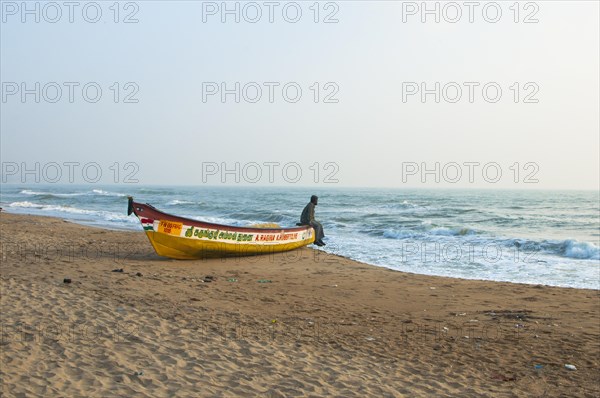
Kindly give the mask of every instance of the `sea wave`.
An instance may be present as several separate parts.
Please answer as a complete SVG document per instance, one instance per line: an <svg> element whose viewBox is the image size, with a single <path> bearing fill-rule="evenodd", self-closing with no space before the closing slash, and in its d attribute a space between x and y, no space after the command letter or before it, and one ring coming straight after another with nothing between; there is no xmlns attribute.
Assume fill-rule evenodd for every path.
<svg viewBox="0 0 600 398"><path fill-rule="evenodd" d="M198 202L183 200L179 200L175 199L177 200L172 200L166 203L167 206L187 205L199 205L203 204L202 202Z"/></svg>
<svg viewBox="0 0 600 398"><path fill-rule="evenodd" d="M13 202L8 205L9 207L13 207L32 208L43 208L44 206L45 205L37 204L27 201L22 201L20 202Z"/></svg>
<svg viewBox="0 0 600 398"><path fill-rule="evenodd" d="M418 229L387 229L383 231L383 237L387 239L394 239L401 240L414 239L426 242L430 240L438 242L445 239L455 239L465 237L470 243L483 246L494 245L500 245L505 247L516 248L525 253L539 253L575 259L588 260L600 260L600 247L592 242L579 241L575 239L555 240L548 239L544 240L534 240L519 238L503 238L480 233L472 229L468 228L431 227L430 223L421 225L430 228L425 231Z"/></svg>
<svg viewBox="0 0 600 398"><path fill-rule="evenodd" d="M27 189L19 191L19 194L30 196L34 196L46 198L59 198L95 195L106 196L122 197L126 196L126 194L115 192L106 191L101 189L94 189L90 191L80 192L61 193L57 192L37 191Z"/></svg>
<svg viewBox="0 0 600 398"><path fill-rule="evenodd" d="M154 188L140 188L136 191L139 194L160 195L165 194L172 192L168 189Z"/></svg>
<svg viewBox="0 0 600 398"><path fill-rule="evenodd" d="M69 213L76 214L97 214L98 211L82 209L74 207L57 205L49 205L33 203L28 201L23 201L21 202L13 202L9 204L9 207L16 208L25 208L42 210L47 211L52 211Z"/></svg>
<svg viewBox="0 0 600 398"><path fill-rule="evenodd" d="M94 194L104 196L126 197L126 194L122 193L115 192L105 191L101 189L94 189L91 191L93 195Z"/></svg>
<svg viewBox="0 0 600 398"><path fill-rule="evenodd" d="M35 203L27 201L22 201L18 202L12 202L7 206L14 209L25 209L47 213L51 215L68 213L66 214L83 216L90 221L105 221L114 222L116 221L130 223L136 221L134 217L130 217L126 215L108 211L83 209L75 207L58 205L48 205Z"/></svg>
<svg viewBox="0 0 600 398"><path fill-rule="evenodd" d="M564 248L565 256L573 258L588 259L600 260L600 247L592 243L588 242L581 242L574 240L568 240L564 242Z"/></svg>
<svg viewBox="0 0 600 398"><path fill-rule="evenodd" d="M452 236L458 236L473 235L477 232L469 228L464 227L460 228L435 227L428 231L429 234L437 235Z"/></svg>
<svg viewBox="0 0 600 398"><path fill-rule="evenodd" d="M474 235L478 232L470 228L464 227L453 228L445 227L438 227L432 226L430 221L422 222L421 226L430 228L426 230L413 230L403 229L399 230L391 229L387 229L383 231L383 237L390 239L422 238L426 238L428 236L459 236Z"/></svg>
<svg viewBox="0 0 600 398"><path fill-rule="evenodd" d="M384 238L393 239L400 239L413 238L419 235L417 232L413 231L388 229L383 232L383 236Z"/></svg>
<svg viewBox="0 0 600 398"><path fill-rule="evenodd" d="M59 193L47 192L35 191L24 189L26 190L21 190L19 193L23 195L34 196L45 198L57 198L72 197L85 195L86 194L81 192L77 193Z"/></svg>
<svg viewBox="0 0 600 398"><path fill-rule="evenodd" d="M49 194L51 193L41 192L34 191L28 190L22 190L18 193L28 195L44 195Z"/></svg>
<svg viewBox="0 0 600 398"><path fill-rule="evenodd" d="M556 240L549 240L537 241L518 239L509 239L507 243L511 246L515 246L524 251L533 252L540 252L557 255L568 258L592 260L600 260L600 247L592 242L579 241L574 239Z"/></svg>

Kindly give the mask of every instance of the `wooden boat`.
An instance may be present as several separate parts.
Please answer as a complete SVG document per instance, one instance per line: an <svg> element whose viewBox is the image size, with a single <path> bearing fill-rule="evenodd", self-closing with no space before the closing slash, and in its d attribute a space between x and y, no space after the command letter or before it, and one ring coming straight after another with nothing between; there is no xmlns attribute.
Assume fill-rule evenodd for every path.
<svg viewBox="0 0 600 398"><path fill-rule="evenodd" d="M272 253L292 250L313 243L315 238L314 228L307 226L300 226L289 228L269 228L229 226L199 221L167 214L162 212L150 205L134 202L133 198L129 196L128 209L128 215L135 214L140 221L149 240L158 255L178 259L197 259L214 257L239 256Z"/></svg>

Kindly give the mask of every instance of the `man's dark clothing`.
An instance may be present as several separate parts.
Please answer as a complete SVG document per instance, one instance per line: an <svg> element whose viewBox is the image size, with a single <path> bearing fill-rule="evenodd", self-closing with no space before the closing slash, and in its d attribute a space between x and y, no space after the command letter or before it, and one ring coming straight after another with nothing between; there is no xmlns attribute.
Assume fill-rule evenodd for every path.
<svg viewBox="0 0 600 398"><path fill-rule="evenodd" d="M324 236L323 228L321 224L315 220L315 215L314 217L315 209L314 211L315 205L311 202L307 204L302 212L300 219L301 224L308 225L312 226L315 231L315 242L320 242Z"/></svg>

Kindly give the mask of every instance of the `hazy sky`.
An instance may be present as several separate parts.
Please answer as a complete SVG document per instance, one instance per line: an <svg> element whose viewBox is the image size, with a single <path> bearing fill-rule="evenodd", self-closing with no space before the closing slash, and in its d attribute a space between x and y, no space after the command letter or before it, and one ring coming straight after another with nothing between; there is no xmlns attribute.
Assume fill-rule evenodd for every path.
<svg viewBox="0 0 600 398"><path fill-rule="evenodd" d="M254 2L147 1L125 2L26 3L1 1L1 151L4 181L69 182L69 170L79 183L83 174L91 182L101 170L101 182L123 182L128 176L146 184L195 184L247 183L287 185L321 185L391 187L558 188L599 189L599 3L595 1L479 2L471 7L463 2L426 2L431 13L424 13L422 2L361 1L313 2Z"/></svg>

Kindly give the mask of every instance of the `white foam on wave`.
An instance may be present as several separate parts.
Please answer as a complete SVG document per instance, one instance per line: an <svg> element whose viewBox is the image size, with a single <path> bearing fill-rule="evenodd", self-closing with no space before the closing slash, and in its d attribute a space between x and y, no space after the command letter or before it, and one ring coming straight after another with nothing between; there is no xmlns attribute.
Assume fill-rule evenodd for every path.
<svg viewBox="0 0 600 398"><path fill-rule="evenodd" d="M555 240L546 240L538 241L512 238L514 239L509 239L503 240L504 245L509 247L516 246L525 252L536 253L543 253L557 256L583 260L600 260L600 247L591 242L579 241L575 239Z"/></svg>
<svg viewBox="0 0 600 398"><path fill-rule="evenodd" d="M84 193L62 193L44 192L28 190L23 190L18 193L25 195L36 196L44 196L63 197L67 197L80 196L86 194Z"/></svg>
<svg viewBox="0 0 600 398"><path fill-rule="evenodd" d="M28 208L37 209L45 211L52 211L69 213L76 214L98 214L97 211L81 209L79 208L66 206L56 205L50 205L38 204L26 201L21 202L13 202L9 204L9 207L24 208Z"/></svg>
<svg viewBox="0 0 600 398"><path fill-rule="evenodd" d="M517 248L524 252L533 254L537 253L580 260L600 260L600 247L592 242L579 241L574 239L556 240L540 240L540 241L517 238L503 238L479 234L474 230L467 228L434 227L424 231L418 230L402 229L398 230L392 229L388 229L383 232L383 238L399 240L416 239L425 242L430 240L439 241L439 239L462 239L463 236L471 243L479 246L494 245L501 245L502 247Z"/></svg>
<svg viewBox="0 0 600 398"><path fill-rule="evenodd" d="M583 259L600 260L600 247L592 243L588 242L582 242L575 240L564 240L564 256L572 258Z"/></svg>
<svg viewBox="0 0 600 398"><path fill-rule="evenodd" d="M444 239L441 245L420 246L427 240L415 239L409 247L401 241L390 239L383 240L373 236L357 236L349 234L340 236L331 235L326 238L327 245L322 250L367 263L405 272L431 275L532 284L543 284L557 286L600 289L597 263L574 259L567 259L547 252L531 253L526 249L515 259L515 250L487 250L489 245L500 241L479 235L465 238L459 236L453 237L434 237ZM377 248L376 250L356 250L362 247ZM465 239L466 246L456 239ZM450 243L446 247L443 242Z"/></svg>
<svg viewBox="0 0 600 398"><path fill-rule="evenodd" d="M201 203L196 202L183 200L179 200L175 199L175 200L168 201L166 205L171 206L180 205L199 204Z"/></svg>
<svg viewBox="0 0 600 398"><path fill-rule="evenodd" d="M36 191L25 189L19 192L20 194L32 196L41 196L64 197L70 197L88 195L112 196L117 197L122 197L126 196L126 194L115 192L106 191L101 189L94 189L90 191L84 192L60 193L54 192Z"/></svg>
<svg viewBox="0 0 600 398"><path fill-rule="evenodd" d="M126 196L126 194L115 192L103 191L105 190L99 189L93 189L91 192L94 194L105 196L111 196L122 197Z"/></svg>
<svg viewBox="0 0 600 398"><path fill-rule="evenodd" d="M110 224L115 222L131 224L137 221L135 217L131 217L126 215L108 211L83 209L75 207L56 205L47 205L34 203L27 201L22 201L20 202L13 202L8 205L8 207L18 209L27 209L51 214L53 213L58 216L61 214L85 216L86 220L97 222L107 221Z"/></svg>
<svg viewBox="0 0 600 398"><path fill-rule="evenodd" d="M428 233L434 235L453 236L457 236L472 235L476 233L473 230L468 228L454 228L440 227L436 227L428 231Z"/></svg>
<svg viewBox="0 0 600 398"><path fill-rule="evenodd" d="M45 205L41 205L26 201L23 201L19 202L13 202L8 205L10 207L14 207L33 208L41 208Z"/></svg>

